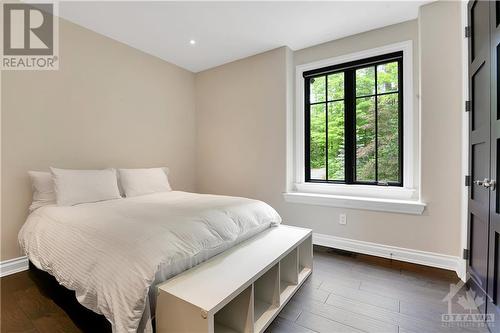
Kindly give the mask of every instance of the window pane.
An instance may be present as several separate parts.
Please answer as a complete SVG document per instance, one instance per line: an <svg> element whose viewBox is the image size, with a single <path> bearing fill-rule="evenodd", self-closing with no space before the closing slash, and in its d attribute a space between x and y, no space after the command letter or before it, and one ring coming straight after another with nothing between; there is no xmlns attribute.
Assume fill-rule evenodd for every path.
<svg viewBox="0 0 500 333"><path fill-rule="evenodd" d="M375 94L375 67L367 67L360 69L356 70L356 97L371 95Z"/></svg>
<svg viewBox="0 0 500 333"><path fill-rule="evenodd" d="M356 181L376 181L375 174L375 97L368 97L366 98L358 98L356 101Z"/></svg>
<svg viewBox="0 0 500 333"><path fill-rule="evenodd" d="M342 72L340 73L332 74L328 76L328 100L334 100L343 99L344 97L344 73Z"/></svg>
<svg viewBox="0 0 500 333"><path fill-rule="evenodd" d="M326 98L325 94L326 82L326 77L322 77L311 78L310 81L310 103L323 102Z"/></svg>
<svg viewBox="0 0 500 333"><path fill-rule="evenodd" d="M397 91L398 89L398 62L392 62L385 64L377 66L377 93L383 93Z"/></svg>
<svg viewBox="0 0 500 333"><path fill-rule="evenodd" d="M326 104L318 104L316 105L311 105L310 110L310 165L311 179L324 180L326 179L326 160L325 156L326 144Z"/></svg>
<svg viewBox="0 0 500 333"><path fill-rule="evenodd" d="M345 149L344 124L344 101L334 102L328 103L328 180L344 180L344 153Z"/></svg>
<svg viewBox="0 0 500 333"><path fill-rule="evenodd" d="M398 93L393 94L378 96L378 181L397 182L400 180L399 173L399 132Z"/></svg>

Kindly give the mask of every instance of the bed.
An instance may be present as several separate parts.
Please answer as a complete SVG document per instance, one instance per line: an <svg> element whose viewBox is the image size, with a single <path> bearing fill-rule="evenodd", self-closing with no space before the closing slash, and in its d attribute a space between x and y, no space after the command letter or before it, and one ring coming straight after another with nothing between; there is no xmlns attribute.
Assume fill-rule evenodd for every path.
<svg viewBox="0 0 500 333"><path fill-rule="evenodd" d="M268 228L279 224L282 220L275 210L264 202L243 198L172 191L167 192L65 207L51 205L38 208L30 214L19 234L19 242L32 264L54 276L61 285L75 292L78 301L84 306L106 317L111 324L114 332L152 332L152 320L156 299L156 285L222 252Z"/></svg>

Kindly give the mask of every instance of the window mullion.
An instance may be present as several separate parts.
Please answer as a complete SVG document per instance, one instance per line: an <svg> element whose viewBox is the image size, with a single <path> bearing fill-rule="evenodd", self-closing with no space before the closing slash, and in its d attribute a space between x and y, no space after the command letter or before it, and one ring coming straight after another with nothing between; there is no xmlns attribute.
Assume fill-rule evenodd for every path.
<svg viewBox="0 0 500 333"><path fill-rule="evenodd" d="M328 124L329 124L328 119L328 76L325 76L325 128L325 168L326 172L325 176L325 180L329 180L328 173L329 169L328 160L329 149L328 132L329 131Z"/></svg>
<svg viewBox="0 0 500 333"><path fill-rule="evenodd" d="M404 186L403 181L403 170L404 172L403 163L403 151L404 147L403 140L403 81L403 63L401 58L398 61L398 122L399 120L398 127L398 133L399 155L399 180L400 186Z"/></svg>
<svg viewBox="0 0 500 333"><path fill-rule="evenodd" d="M374 76L375 82L374 80L375 88L375 115L374 120L375 124L375 178L375 183L378 184L378 131L378 85L377 78L378 76L377 71L378 67L376 64L374 72Z"/></svg>
<svg viewBox="0 0 500 333"><path fill-rule="evenodd" d="M304 97L305 109L304 121L305 129L304 127L305 133L305 138L304 142L305 146L305 181L311 181L310 162L310 117L310 78L305 79L305 93Z"/></svg>
<svg viewBox="0 0 500 333"><path fill-rule="evenodd" d="M355 163L355 78L354 80L355 71L351 69L345 71L344 78L345 106L345 178L345 183L350 184L354 183Z"/></svg>

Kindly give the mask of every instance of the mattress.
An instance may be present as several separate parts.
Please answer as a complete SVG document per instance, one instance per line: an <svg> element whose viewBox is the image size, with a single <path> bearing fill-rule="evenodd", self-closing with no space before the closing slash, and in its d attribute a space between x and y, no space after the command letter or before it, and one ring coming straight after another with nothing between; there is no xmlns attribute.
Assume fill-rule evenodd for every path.
<svg viewBox="0 0 500 333"><path fill-rule="evenodd" d="M31 213L19 233L19 242L29 259L36 267L53 275L60 284L75 292L77 300L84 306L106 317L110 322L114 332L152 331L151 315L154 311L155 285L210 258L268 228L279 224L281 219L277 212L264 202L245 198L199 194L176 191L84 204L69 207L45 206Z"/></svg>

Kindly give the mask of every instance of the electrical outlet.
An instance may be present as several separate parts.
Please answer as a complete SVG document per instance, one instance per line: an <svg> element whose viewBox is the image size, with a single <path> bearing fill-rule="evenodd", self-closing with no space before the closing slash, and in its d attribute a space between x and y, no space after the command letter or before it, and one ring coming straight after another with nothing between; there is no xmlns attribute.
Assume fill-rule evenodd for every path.
<svg viewBox="0 0 500 333"><path fill-rule="evenodd" d="M340 214L339 219L339 224L344 225L348 224L347 223L347 218L346 214Z"/></svg>

